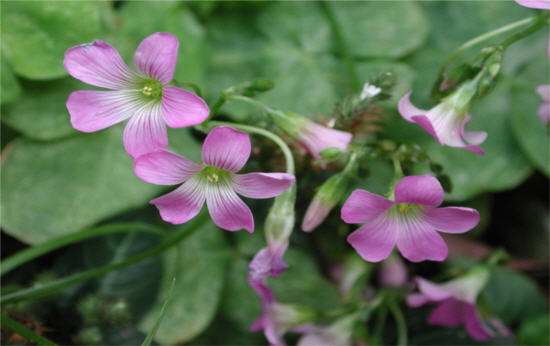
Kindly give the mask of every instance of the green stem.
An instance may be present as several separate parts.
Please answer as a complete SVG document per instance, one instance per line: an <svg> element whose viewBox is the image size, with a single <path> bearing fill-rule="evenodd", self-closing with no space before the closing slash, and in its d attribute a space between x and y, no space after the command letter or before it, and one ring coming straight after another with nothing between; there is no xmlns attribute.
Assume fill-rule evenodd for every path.
<svg viewBox="0 0 550 346"><path fill-rule="evenodd" d="M546 24L548 16L546 13L544 17L538 17L538 22L534 25L530 27L525 30L518 33L510 37L503 42L502 41L501 45L504 49L508 47L512 44L521 39L530 35L538 30Z"/></svg>
<svg viewBox="0 0 550 346"><path fill-rule="evenodd" d="M37 298L48 295L83 281L85 281L112 271L126 267L162 252L167 249L176 245L181 241L197 231L207 218L207 213L201 213L190 222L185 230L173 234L160 244L153 248L131 257L123 261L114 263L89 270L47 283L39 287L25 289L0 297L0 303L4 303Z"/></svg>
<svg viewBox="0 0 550 346"><path fill-rule="evenodd" d="M214 105L210 110L210 112L205 122L206 122L212 119L219 110L225 103L227 100L226 96L222 93L217 101Z"/></svg>
<svg viewBox="0 0 550 346"><path fill-rule="evenodd" d="M274 112L274 110L268 106L252 98L246 96L238 95L233 95L229 96L229 99L243 101L256 106L267 112Z"/></svg>
<svg viewBox="0 0 550 346"><path fill-rule="evenodd" d="M443 74L452 61L459 55L466 50L480 43L488 40L496 36L515 29L528 25L537 21L539 17L537 15L532 17L526 18L509 24L494 30L481 35L470 40L466 42L457 48L453 53L448 56L441 66L439 72L439 77Z"/></svg>
<svg viewBox="0 0 550 346"><path fill-rule="evenodd" d="M17 267L29 261L42 255L67 245L91 238L115 233L139 231L155 233L165 235L164 230L155 226L136 222L130 222L126 223L121 223L105 225L92 228L60 237L39 245L28 248L13 255L1 262L0 275L3 275Z"/></svg>
<svg viewBox="0 0 550 346"><path fill-rule="evenodd" d="M280 148L285 158L286 162L286 172L290 174L295 174L294 160L291 151L287 145L280 137L269 131L257 127L235 123L227 122L215 121L211 121L206 124L207 127L212 128L218 126L229 126L246 132L260 135L265 137L271 140L277 144Z"/></svg>
<svg viewBox="0 0 550 346"><path fill-rule="evenodd" d="M355 169L357 161L359 157L357 151L353 150L351 153L346 165L343 170L343 174L349 174Z"/></svg>
<svg viewBox="0 0 550 346"><path fill-rule="evenodd" d="M32 343L39 345L57 345L57 344L27 328L11 318L3 314L2 313L1 319L1 323L2 327L7 328L20 335Z"/></svg>
<svg viewBox="0 0 550 346"><path fill-rule="evenodd" d="M320 1L319 5L326 15L332 30L338 49L342 56L345 64L348 75L349 80L354 90L358 90L361 88L361 84L357 75L354 62L353 57L349 49L344 36L341 31L341 28L329 4L325 1Z"/></svg>
<svg viewBox="0 0 550 346"><path fill-rule="evenodd" d="M387 300L388 302L389 308L394 318L397 328L397 345L401 346L402 345L407 345L407 327L405 319L401 311L397 305L393 297Z"/></svg>

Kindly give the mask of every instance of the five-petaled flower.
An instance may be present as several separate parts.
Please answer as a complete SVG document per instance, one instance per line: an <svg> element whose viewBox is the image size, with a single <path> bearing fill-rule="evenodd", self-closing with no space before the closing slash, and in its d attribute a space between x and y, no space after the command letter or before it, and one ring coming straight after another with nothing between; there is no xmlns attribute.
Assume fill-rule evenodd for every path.
<svg viewBox="0 0 550 346"><path fill-rule="evenodd" d="M486 153L478 145L483 143L487 136L486 132L471 131L467 132L464 129L471 119L471 115L467 114L470 102L475 92L472 83L466 83L456 91L444 99L440 104L429 110L424 110L416 108L410 101L411 91L401 98L398 105L399 112L405 120L417 123L442 145L447 145L453 147L460 147L482 155Z"/></svg>
<svg viewBox="0 0 550 346"><path fill-rule="evenodd" d="M151 201L159 210L163 220L176 224L184 223L196 216L206 201L211 218L218 227L231 231L245 229L252 233L254 229L253 217L250 210L237 194L252 198L269 198L279 195L291 186L295 179L293 175L284 173L258 173L236 174L245 164L250 156L251 144L248 134L226 126L220 126L213 129L205 139L202 149L203 164L196 163L175 154L165 151L153 152L138 157L134 163L134 170L136 175L147 182L159 185L171 185L183 183L178 189Z"/></svg>
<svg viewBox="0 0 550 346"><path fill-rule="evenodd" d="M70 75L88 84L113 90L107 91L82 90L71 93L66 103L71 119L72 126L79 131L92 132L103 129L130 118L123 135L124 146L129 155L135 158L142 154L167 148L168 143L166 125L177 128L199 124L205 120L209 113L209 108L201 98L190 92L167 84L173 79L178 51L179 40L170 33L155 33L142 40L134 55L134 63L139 73L130 70L113 47L100 40L70 48L65 52L64 65Z"/></svg>
<svg viewBox="0 0 550 346"><path fill-rule="evenodd" d="M347 223L366 223L362 227L350 234L347 240L366 261L377 262L387 258L396 244L402 255L411 261L416 262L426 260L443 261L447 256L448 249L444 241L436 230L448 233L463 233L475 227L479 221L479 213L472 208L456 207L437 208L444 200L444 190L437 179L429 175L408 176L400 180L396 185L394 191L394 201L361 189L355 190L346 201L341 210L341 217Z"/></svg>
<svg viewBox="0 0 550 346"><path fill-rule="evenodd" d="M489 317L486 324L476 306L477 297L485 285L489 277L489 273L487 269L482 267L475 267L463 276L443 284L436 284L419 277L415 279L421 293L416 293L410 294L407 298L407 304L412 307L418 307L428 303L437 303L438 305L432 312L428 318L428 323L447 326L456 326L464 324L467 332L473 338L477 340L485 340L494 337L497 332L504 335L511 335L510 331L495 317Z"/></svg>

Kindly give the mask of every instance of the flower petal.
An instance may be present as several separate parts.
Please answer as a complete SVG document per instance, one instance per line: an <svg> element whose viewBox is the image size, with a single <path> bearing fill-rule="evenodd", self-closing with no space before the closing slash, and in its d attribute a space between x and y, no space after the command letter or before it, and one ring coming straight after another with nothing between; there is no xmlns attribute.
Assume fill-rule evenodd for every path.
<svg viewBox="0 0 550 346"><path fill-rule="evenodd" d="M165 86L163 89L162 102L163 116L167 125L174 128L180 128L195 125L203 122L208 117L209 109L205 101L196 95L188 91L172 86Z"/></svg>
<svg viewBox="0 0 550 346"><path fill-rule="evenodd" d="M550 122L550 102L545 102L539 107L538 112L539 118L540 118L542 122L546 124Z"/></svg>
<svg viewBox="0 0 550 346"><path fill-rule="evenodd" d="M336 148L345 150L351 141L352 139L352 134L347 132L329 128L308 120L305 127L299 134L300 141L310 154L316 159L320 158L320 152L328 148Z"/></svg>
<svg viewBox="0 0 550 346"><path fill-rule="evenodd" d="M537 92L545 102L550 102L550 84L548 85L541 85L536 88ZM550 50L550 41L549 43L549 52ZM550 0L549 3L550 5Z"/></svg>
<svg viewBox="0 0 550 346"><path fill-rule="evenodd" d="M495 336L495 334L484 322L481 318L479 312L474 304L468 304L465 310L465 324L466 330L471 337L476 340L480 341L489 339Z"/></svg>
<svg viewBox="0 0 550 346"><path fill-rule="evenodd" d="M134 172L139 178L147 182L158 185L172 185L182 183L201 170L203 165L195 163L181 156L165 151L160 151L146 154L139 156L134 162Z"/></svg>
<svg viewBox="0 0 550 346"><path fill-rule="evenodd" d="M288 247L288 241L282 243L275 246L271 245L260 250L253 258L249 265L249 275L252 280L261 280L265 279L269 276L274 277L280 276L289 266L284 262L283 257Z"/></svg>
<svg viewBox="0 0 550 346"><path fill-rule="evenodd" d="M410 92L406 94L399 100L398 107L399 112L402 116L402 117L411 122L413 122L412 117L414 116L418 116L426 114L428 112L427 110L423 110L416 107L412 104L410 100L410 96L413 92Z"/></svg>
<svg viewBox="0 0 550 346"><path fill-rule="evenodd" d="M430 302L430 300L426 295L418 293L412 293L414 294L409 294L406 299L406 302L409 307L418 307Z"/></svg>
<svg viewBox="0 0 550 346"><path fill-rule="evenodd" d="M341 218L347 223L355 224L360 223L368 222L373 220L379 216L385 211L394 205L395 203L381 196L359 189L355 189L345 202L341 210Z"/></svg>
<svg viewBox="0 0 550 346"><path fill-rule="evenodd" d="M418 276L415 280L421 293L426 296L429 301L440 301L444 300L453 296L453 291L442 285L436 284L430 281L424 279Z"/></svg>
<svg viewBox="0 0 550 346"><path fill-rule="evenodd" d="M134 57L134 63L137 69L144 74L164 84L168 83L173 79L178 53L179 42L176 36L166 33L157 32L149 36L142 41L136 50Z"/></svg>
<svg viewBox="0 0 550 346"><path fill-rule="evenodd" d="M217 226L226 230L233 231L244 229L251 233L254 231L254 223L252 213L248 207L237 195L231 186L220 184L218 185L208 185L206 196L206 201L210 215L213 221Z"/></svg>
<svg viewBox="0 0 550 346"><path fill-rule="evenodd" d="M247 174L238 174L234 176L234 184L233 186L236 192L246 197L253 198L271 198L279 195L289 188L294 183L295 179L293 175L285 173L249 173Z"/></svg>
<svg viewBox="0 0 550 346"><path fill-rule="evenodd" d="M433 310L428 319L428 323L433 324L448 326L456 326L461 324L466 321L466 312L468 303L462 302L453 298L448 298L440 303L437 307Z"/></svg>
<svg viewBox="0 0 550 346"><path fill-rule="evenodd" d="M421 175L417 176L409 176L405 177L398 182L395 188L395 203L407 203L438 207L443 202L444 196L444 192L442 186L436 178L430 175Z"/></svg>
<svg viewBox="0 0 550 346"><path fill-rule="evenodd" d="M123 61L118 52L112 46L101 40L96 40L91 43L78 45L68 49L65 53L63 64L68 73L75 78L92 85L112 89L130 89L136 80L137 74L131 71Z"/></svg>
<svg viewBox="0 0 550 346"><path fill-rule="evenodd" d="M142 106L142 102L132 93L120 91L102 91L82 90L71 93L66 103L67 108L71 118L71 123L74 128L83 132L94 132L106 128L122 121L130 117Z"/></svg>
<svg viewBox="0 0 550 346"><path fill-rule="evenodd" d="M307 232L311 232L321 224L326 218L333 208L335 204L326 204L316 195L311 202L304 216L301 227L303 231Z"/></svg>
<svg viewBox="0 0 550 346"><path fill-rule="evenodd" d="M480 217L478 212L474 209L461 207L448 207L444 208L435 208L427 211L425 215L425 220L432 226L439 231L450 233L463 233L470 230L476 226L479 222Z"/></svg>
<svg viewBox="0 0 550 346"><path fill-rule="evenodd" d="M166 127L160 111L160 104L153 104L142 107L130 120L124 130L123 137L124 146L129 155L135 158L147 153L166 149L168 144Z"/></svg>
<svg viewBox="0 0 550 346"><path fill-rule="evenodd" d="M444 145L445 144L438 136L431 122L428 117L423 115L418 115L420 116L413 116L412 115L411 120L419 125L435 139L437 140L440 145Z"/></svg>
<svg viewBox="0 0 550 346"><path fill-rule="evenodd" d="M550 10L550 1L548 0L515 0L517 3L523 6L531 8L539 9L543 9Z"/></svg>
<svg viewBox="0 0 550 346"><path fill-rule="evenodd" d="M440 235L434 230L432 226L424 222L418 218L409 217L400 220L400 229L397 244L398 248L403 256L412 262L418 262L426 260L443 261L447 256L448 250L446 244Z"/></svg>
<svg viewBox="0 0 550 346"><path fill-rule="evenodd" d="M251 148L250 138L245 132L239 131L227 126L219 126L210 131L203 144L202 151L202 158L205 164L213 166L234 172L240 170L245 164L250 156Z"/></svg>
<svg viewBox="0 0 550 346"><path fill-rule="evenodd" d="M192 177L174 191L155 199L151 200L150 203L155 205L158 209L163 220L175 224L185 223L197 215L203 206L205 199L205 190L198 178L194 178Z"/></svg>
<svg viewBox="0 0 550 346"><path fill-rule="evenodd" d="M397 225L394 220L392 220L384 215L382 215L374 220L364 225L349 235L347 240L355 249L364 260L371 262L378 262L388 257L395 245L398 235Z"/></svg>

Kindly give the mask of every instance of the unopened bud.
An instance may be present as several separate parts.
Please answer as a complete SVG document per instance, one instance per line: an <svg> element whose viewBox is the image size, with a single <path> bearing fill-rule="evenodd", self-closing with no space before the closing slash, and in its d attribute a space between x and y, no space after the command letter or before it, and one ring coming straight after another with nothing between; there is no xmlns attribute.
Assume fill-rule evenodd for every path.
<svg viewBox="0 0 550 346"><path fill-rule="evenodd" d="M311 232L322 223L336 204L340 201L348 186L349 178L347 174L343 173L339 173L334 175L322 184L312 200L307 210L302 223L302 229L307 232Z"/></svg>
<svg viewBox="0 0 550 346"><path fill-rule="evenodd" d="M405 285L407 281L407 269L402 259L397 255L393 254L382 262L379 269L379 281L382 286L389 287L396 287Z"/></svg>

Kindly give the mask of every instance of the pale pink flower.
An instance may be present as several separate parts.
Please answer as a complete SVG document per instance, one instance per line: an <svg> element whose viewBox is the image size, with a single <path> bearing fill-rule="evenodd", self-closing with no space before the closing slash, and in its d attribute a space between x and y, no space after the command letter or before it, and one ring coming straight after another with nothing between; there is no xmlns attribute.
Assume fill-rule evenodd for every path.
<svg viewBox="0 0 550 346"><path fill-rule="evenodd" d="M208 105L198 96L188 91L167 84L173 79L177 58L179 42L174 35L167 33L155 33L142 40L134 55L134 63L138 72L131 71L115 49L107 43L100 40L70 48L65 52L64 65L70 75L88 84L109 89L111 91L82 90L71 93L66 104L74 128L83 132L94 132L111 126L129 118L123 136L124 145L129 155L135 158L142 154L167 148L168 143L166 126L177 128L199 124L205 120L209 113Z"/></svg>
<svg viewBox="0 0 550 346"><path fill-rule="evenodd" d="M456 326L464 324L467 332L473 338L477 340L485 340L496 336L496 332L506 335L511 335L510 331L495 317L489 317L486 324L476 306L476 301L479 294L487 282L489 275L488 270L478 266L462 277L455 279L443 284L436 284L422 278L417 278L416 280L420 293L416 293L412 294L407 297L407 304L412 307L417 307L429 303L437 303L438 305L432 312L428 319L428 323L447 326Z"/></svg>
<svg viewBox="0 0 550 346"><path fill-rule="evenodd" d="M362 227L349 235L347 240L366 261L377 262L387 258L396 245L403 256L414 263L425 260L443 261L447 256L448 249L444 241L436 230L447 233L463 233L475 227L479 221L479 214L475 209L460 207L454 207L436 208L443 202L444 196L443 188L437 179L429 175L403 177L395 186L393 200L359 189L355 190L346 201L341 211L341 217L345 222L354 224L365 223Z"/></svg>
<svg viewBox="0 0 550 346"><path fill-rule="evenodd" d="M408 277L407 272L407 268L404 262L398 255L392 254L388 258L381 262L379 270L379 281L381 286L388 287L396 287L403 286L407 283Z"/></svg>
<svg viewBox="0 0 550 346"><path fill-rule="evenodd" d="M255 255L249 265L249 275L254 280L263 280L269 276L273 277L280 276L289 266L284 262L283 258L288 246L288 240L280 243L273 243L262 249Z"/></svg>
<svg viewBox="0 0 550 346"><path fill-rule="evenodd" d="M467 132L464 129L471 119L471 115L467 114L469 103L475 91L469 83L467 83L455 92L443 100L440 104L429 110L418 109L411 103L410 99L411 91L403 96L399 102L398 107L400 113L406 121L417 123L442 145L447 145L453 147L458 147L466 149L481 155L486 154L478 145L485 141L487 136L487 132L475 132L471 131Z"/></svg>
<svg viewBox="0 0 550 346"><path fill-rule="evenodd" d="M515 0L517 3L525 7L533 8L538 9L543 9L550 10L550 0Z"/></svg>
<svg viewBox="0 0 550 346"><path fill-rule="evenodd" d="M138 157L134 163L135 174L140 178L150 183L161 185L183 184L175 190L150 202L158 208L163 219L174 224L184 223L196 216L206 201L210 215L215 224L221 228L232 231L243 229L253 233L254 227L253 217L250 210L237 194L252 198L270 198L281 194L294 183L294 176L286 173L258 173L236 174L245 164L250 156L251 148L250 138L247 133L225 126L220 126L213 129L205 139L202 149L202 164L196 163L175 154L165 151L150 153Z"/></svg>
<svg viewBox="0 0 550 346"><path fill-rule="evenodd" d="M537 93L540 95L544 102L542 104L539 108L538 111L539 116L542 122L546 124L550 123L550 85L540 85L537 89Z"/></svg>

